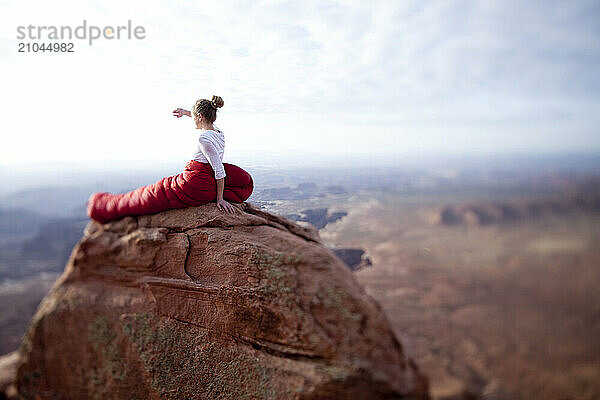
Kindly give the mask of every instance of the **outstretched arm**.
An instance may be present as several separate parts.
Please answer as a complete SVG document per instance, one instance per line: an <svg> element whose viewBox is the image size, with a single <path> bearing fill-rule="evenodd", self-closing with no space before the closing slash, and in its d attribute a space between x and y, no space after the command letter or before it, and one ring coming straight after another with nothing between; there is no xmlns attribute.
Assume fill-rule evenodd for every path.
<svg viewBox="0 0 600 400"><path fill-rule="evenodd" d="M182 108L178 108L173 111L173 115L177 117L178 118L182 117L184 115L191 117L191 112Z"/></svg>

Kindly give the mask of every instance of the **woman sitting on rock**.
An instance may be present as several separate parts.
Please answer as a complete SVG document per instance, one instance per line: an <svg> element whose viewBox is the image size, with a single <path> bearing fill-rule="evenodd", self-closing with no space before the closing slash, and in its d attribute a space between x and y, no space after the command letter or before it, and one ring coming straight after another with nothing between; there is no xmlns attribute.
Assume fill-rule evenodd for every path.
<svg viewBox="0 0 600 400"><path fill-rule="evenodd" d="M220 96L213 96L212 100L200 99L194 105L191 112L178 107L173 113L177 118L184 116L193 117L196 127L199 131L198 145L192 160L187 163L183 172L172 176L166 177L151 185L141 187L123 194L113 194L105 192L93 193L88 200L87 209L88 216L99 222L104 223L129 215L137 215L157 213L163 210L197 206L216 201L216 205L219 209L229 213L234 212L234 208L229 202L240 203L249 198L253 190L253 180L249 173L235 165L222 162L225 145L224 133L214 125L217 110L225 104Z"/></svg>

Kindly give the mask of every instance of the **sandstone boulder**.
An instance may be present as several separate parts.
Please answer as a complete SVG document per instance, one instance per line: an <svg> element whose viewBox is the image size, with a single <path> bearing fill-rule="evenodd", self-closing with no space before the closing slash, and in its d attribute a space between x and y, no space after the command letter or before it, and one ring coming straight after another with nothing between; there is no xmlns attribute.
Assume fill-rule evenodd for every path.
<svg viewBox="0 0 600 400"><path fill-rule="evenodd" d="M321 243L317 230L265 211L250 203L235 204L236 214L225 214L211 204L138 217L128 217L103 225L91 220L71 255L65 270L40 305L19 348L15 382L20 397L31 399L428 399L428 383L411 358L407 357L380 306L359 285L343 262Z"/></svg>

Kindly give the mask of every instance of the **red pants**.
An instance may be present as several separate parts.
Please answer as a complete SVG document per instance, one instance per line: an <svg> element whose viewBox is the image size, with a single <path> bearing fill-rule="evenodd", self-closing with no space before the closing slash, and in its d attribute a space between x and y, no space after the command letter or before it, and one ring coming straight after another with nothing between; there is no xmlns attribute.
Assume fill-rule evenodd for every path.
<svg viewBox="0 0 600 400"><path fill-rule="evenodd" d="M216 201L216 183L213 170L209 163L203 163L192 160L186 164L184 171L178 174L164 178L153 184L141 187L123 194L113 194L105 192L92 194L88 200L87 211L88 216L101 223L105 223L129 215L137 215L157 213L164 210L182 208L201 205ZM243 169L233 164L223 163L226 175L224 182L223 198L229 202L238 203L245 201L253 193L253 181L251 175Z"/></svg>

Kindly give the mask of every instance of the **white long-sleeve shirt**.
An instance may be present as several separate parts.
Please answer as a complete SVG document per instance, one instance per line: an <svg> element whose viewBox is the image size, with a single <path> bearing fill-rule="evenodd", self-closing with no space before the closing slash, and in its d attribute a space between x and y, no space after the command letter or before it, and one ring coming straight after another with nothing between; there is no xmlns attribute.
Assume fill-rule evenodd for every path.
<svg viewBox="0 0 600 400"><path fill-rule="evenodd" d="M215 179L220 179L225 177L226 175L222 161L225 147L225 140L223 132L217 127L213 125L216 130L202 130L198 139L198 146L193 158L195 160L200 162L209 163L215 172Z"/></svg>

